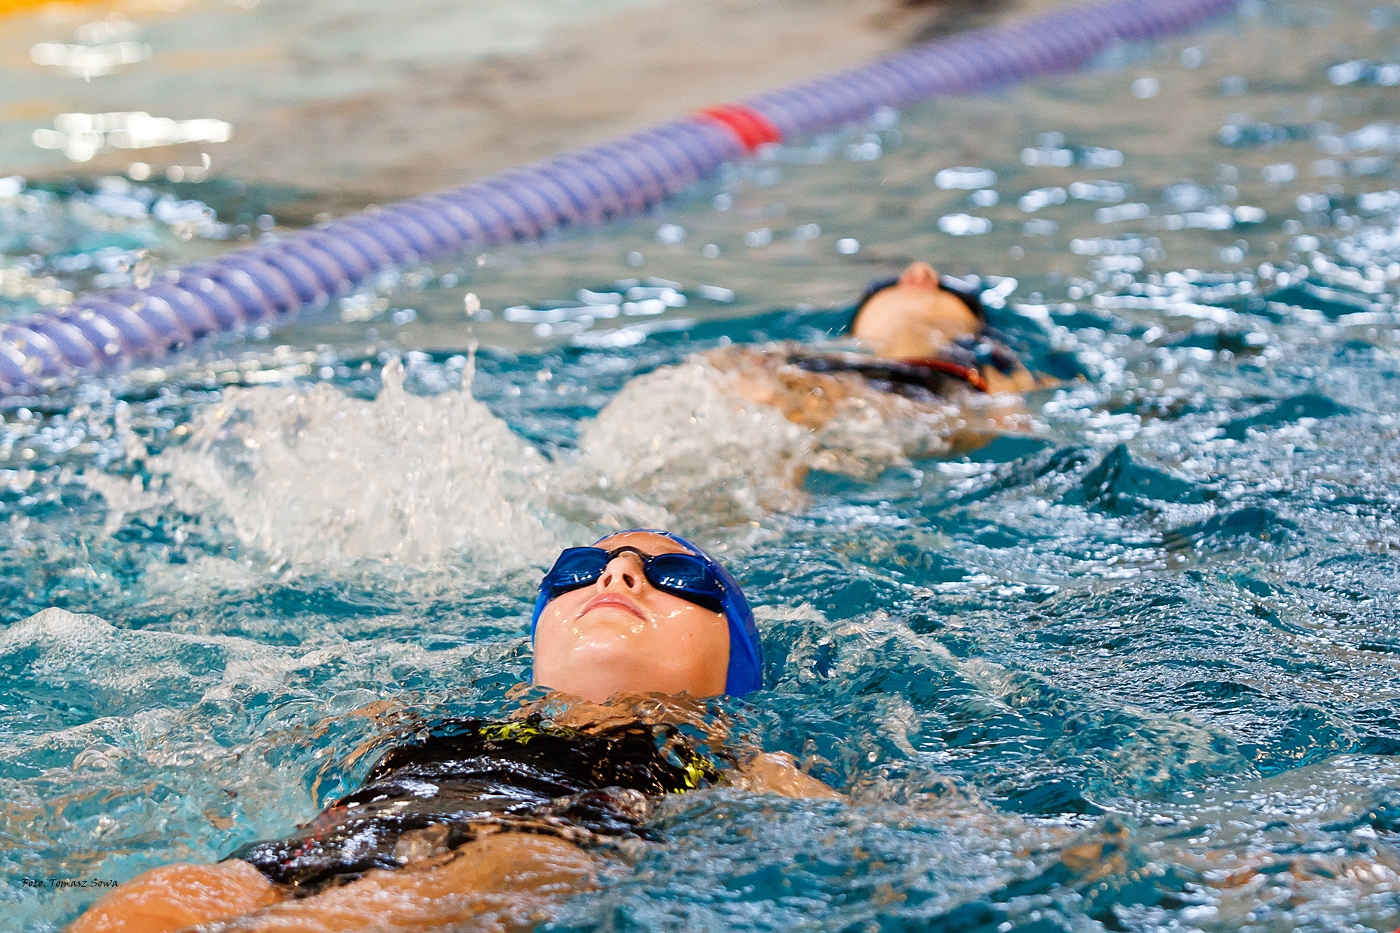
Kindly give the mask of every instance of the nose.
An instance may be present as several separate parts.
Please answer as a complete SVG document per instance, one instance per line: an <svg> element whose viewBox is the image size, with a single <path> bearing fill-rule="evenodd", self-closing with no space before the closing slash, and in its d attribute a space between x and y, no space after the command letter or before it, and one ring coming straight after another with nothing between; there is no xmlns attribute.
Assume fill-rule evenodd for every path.
<svg viewBox="0 0 1400 933"><path fill-rule="evenodd" d="M936 290L940 285L938 273L929 263L920 261L913 263L903 271L899 279L899 284L902 286Z"/></svg>
<svg viewBox="0 0 1400 933"><path fill-rule="evenodd" d="M611 559L597 585L601 591L622 591L631 594L638 594L646 583L640 558L635 553L625 552Z"/></svg>

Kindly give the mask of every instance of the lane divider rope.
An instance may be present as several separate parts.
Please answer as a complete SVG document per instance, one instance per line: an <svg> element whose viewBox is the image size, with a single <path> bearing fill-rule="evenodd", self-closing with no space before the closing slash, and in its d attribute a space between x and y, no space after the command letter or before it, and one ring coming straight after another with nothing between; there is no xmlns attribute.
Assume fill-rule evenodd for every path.
<svg viewBox="0 0 1400 933"><path fill-rule="evenodd" d="M65 309L42 312L0 325L0 394L22 394L163 355L211 335L260 324L274 324L348 292L378 272L399 265L541 235L565 227L597 223L642 212L767 144L791 140L867 118L883 107L898 108L931 97L975 92L1082 65L1115 43L1146 40L1182 31L1233 8L1238 0L1112 0L1069 8L917 46L866 65L730 104L718 106L617 139L495 175L484 180L318 225L270 243L238 248L221 257L166 272L149 286L84 295Z"/></svg>

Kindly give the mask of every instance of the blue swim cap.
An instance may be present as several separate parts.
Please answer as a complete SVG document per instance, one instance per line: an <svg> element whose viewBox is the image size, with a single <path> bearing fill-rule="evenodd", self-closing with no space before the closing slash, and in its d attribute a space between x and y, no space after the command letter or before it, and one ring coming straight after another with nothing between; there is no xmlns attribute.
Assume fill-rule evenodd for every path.
<svg viewBox="0 0 1400 933"><path fill-rule="evenodd" d="M728 624L730 647L725 693L734 696L741 696L762 688L763 659L760 638L751 608L738 583L722 565L701 548L670 532L653 529L627 529L604 536L599 541L625 533L648 533L662 536L680 545L702 559L724 584L726 595L722 603L722 608ZM530 629L532 644L539 619L548 601L546 594L542 590L534 607Z"/></svg>

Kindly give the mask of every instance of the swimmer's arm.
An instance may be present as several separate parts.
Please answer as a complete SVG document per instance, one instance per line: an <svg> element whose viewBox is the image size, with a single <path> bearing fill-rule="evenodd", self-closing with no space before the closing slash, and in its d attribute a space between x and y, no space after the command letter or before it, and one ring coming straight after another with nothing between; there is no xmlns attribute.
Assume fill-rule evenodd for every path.
<svg viewBox="0 0 1400 933"><path fill-rule="evenodd" d="M252 865L240 860L230 860L215 865L171 864L147 871L110 892L96 902L67 929L66 933L167 933L193 926L231 919L268 906L283 899L283 895Z"/></svg>
<svg viewBox="0 0 1400 933"><path fill-rule="evenodd" d="M753 792L762 793L774 793L793 798L812 798L841 799L842 795L819 780L800 770L792 755L785 753L764 753L755 756L741 767L735 784Z"/></svg>
<svg viewBox="0 0 1400 933"><path fill-rule="evenodd" d="M548 921L559 902L575 894L593 888L602 863L592 854L559 838L523 833L500 833L468 842L453 853L429 858L397 870L371 870L359 879L304 898L290 898L227 923L199 928L206 933L291 933L296 930L323 933L408 933L452 929L524 931Z"/></svg>

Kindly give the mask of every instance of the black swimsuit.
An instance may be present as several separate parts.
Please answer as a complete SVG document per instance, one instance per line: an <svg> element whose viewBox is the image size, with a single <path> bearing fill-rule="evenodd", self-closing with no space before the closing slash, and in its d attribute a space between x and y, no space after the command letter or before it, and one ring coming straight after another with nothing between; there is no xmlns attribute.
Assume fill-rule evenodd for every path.
<svg viewBox="0 0 1400 933"><path fill-rule="evenodd" d="M692 749L674 727L633 723L590 734L549 724L537 714L520 721L455 720L443 723L423 740L392 749L377 763L363 787L341 799L288 839L247 844L228 857L248 861L272 881L303 897L335 884L354 880L370 869L394 869L426 856L445 852L490 832L519 831L554 835L585 846L613 839L654 839L657 835L642 823L649 811L647 798L706 786L720 777L715 762Z"/></svg>

